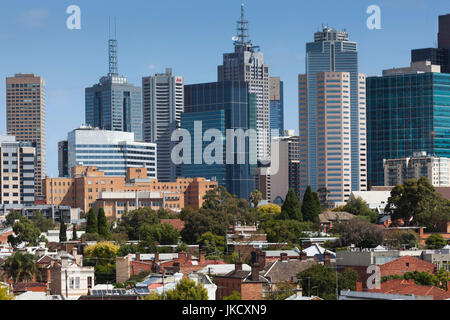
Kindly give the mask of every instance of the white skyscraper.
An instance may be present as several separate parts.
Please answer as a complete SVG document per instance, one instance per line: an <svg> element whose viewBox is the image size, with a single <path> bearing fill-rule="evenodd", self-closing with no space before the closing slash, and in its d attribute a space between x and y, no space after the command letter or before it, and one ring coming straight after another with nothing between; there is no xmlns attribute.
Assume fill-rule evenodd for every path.
<svg viewBox="0 0 450 320"><path fill-rule="evenodd" d="M184 110L184 81L183 77L172 75L172 69L167 68L165 73L143 78L142 82L143 90L143 114L144 126L143 133L145 142L157 143L158 161L158 179L163 182L174 181L177 176L177 167L171 160L171 152L173 145L171 141L171 136L173 131L180 127L181 115Z"/></svg>
<svg viewBox="0 0 450 320"><path fill-rule="evenodd" d="M235 49L235 53L226 53L223 57L223 65L218 66L218 81L246 81L249 85L249 92L256 94L257 100L257 128L258 132L257 143L257 154L258 160L270 160L270 108L269 85L269 66L264 63L264 57L258 46L253 46L250 40L248 40L248 21L245 20L244 11L244 5L241 6L241 18L238 22L238 35L233 37Z"/></svg>

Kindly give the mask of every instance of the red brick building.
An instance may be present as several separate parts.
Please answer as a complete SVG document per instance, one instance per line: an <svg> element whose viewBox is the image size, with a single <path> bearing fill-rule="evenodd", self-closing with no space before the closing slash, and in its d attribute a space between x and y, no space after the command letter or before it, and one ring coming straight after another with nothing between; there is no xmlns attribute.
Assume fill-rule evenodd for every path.
<svg viewBox="0 0 450 320"><path fill-rule="evenodd" d="M263 300L263 285L268 282L261 276L260 277L259 263L254 263L251 271L242 271L242 262L237 262L235 265L235 270L223 276L216 276L216 283L217 287L216 296L216 300L223 300L223 298L231 295L235 291L240 293L242 300Z"/></svg>

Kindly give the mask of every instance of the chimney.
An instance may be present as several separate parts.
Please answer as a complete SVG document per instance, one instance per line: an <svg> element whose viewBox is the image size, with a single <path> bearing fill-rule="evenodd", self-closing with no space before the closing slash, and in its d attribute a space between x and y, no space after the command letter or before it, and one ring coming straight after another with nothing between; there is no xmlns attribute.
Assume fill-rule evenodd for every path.
<svg viewBox="0 0 450 320"><path fill-rule="evenodd" d="M160 259L159 258L159 253L157 250L154 255L154 263L159 263Z"/></svg>
<svg viewBox="0 0 450 320"><path fill-rule="evenodd" d="M281 253L280 256L280 261L288 261L288 257L287 253Z"/></svg>
<svg viewBox="0 0 450 320"><path fill-rule="evenodd" d="M260 266L258 262L257 262L253 264L251 272L251 280L254 281L259 281L259 268Z"/></svg>
<svg viewBox="0 0 450 320"><path fill-rule="evenodd" d="M242 271L242 262L238 260L235 262L235 271Z"/></svg>
<svg viewBox="0 0 450 320"><path fill-rule="evenodd" d="M258 263L260 264L259 271L262 271L266 265L266 252L264 251L260 251L258 255Z"/></svg>
<svg viewBox="0 0 450 320"><path fill-rule="evenodd" d="M68 254L65 254L61 255L61 267L63 268L67 268L69 265L69 256Z"/></svg>
<svg viewBox="0 0 450 320"><path fill-rule="evenodd" d="M362 292L363 290L363 286L361 281L357 281L356 284L356 291Z"/></svg>
<svg viewBox="0 0 450 320"><path fill-rule="evenodd" d="M301 251L300 256L300 260L303 261L307 260L307 253L303 251Z"/></svg>
<svg viewBox="0 0 450 320"><path fill-rule="evenodd" d="M325 251L323 255L324 259L324 264L325 266L329 266L331 261L330 253L326 251Z"/></svg>
<svg viewBox="0 0 450 320"><path fill-rule="evenodd" d="M135 256L136 256L136 260L135 258L136 262L140 262L140 254L138 251Z"/></svg>
<svg viewBox="0 0 450 320"><path fill-rule="evenodd" d="M200 251L199 254L199 264L204 264L205 262L205 255L203 251Z"/></svg>
<svg viewBox="0 0 450 320"><path fill-rule="evenodd" d="M186 253L184 252L179 252L178 255L178 259L180 262L184 262L186 259Z"/></svg>
<svg viewBox="0 0 450 320"><path fill-rule="evenodd" d="M187 262L192 260L192 254L191 253L187 253L186 260L185 261Z"/></svg>

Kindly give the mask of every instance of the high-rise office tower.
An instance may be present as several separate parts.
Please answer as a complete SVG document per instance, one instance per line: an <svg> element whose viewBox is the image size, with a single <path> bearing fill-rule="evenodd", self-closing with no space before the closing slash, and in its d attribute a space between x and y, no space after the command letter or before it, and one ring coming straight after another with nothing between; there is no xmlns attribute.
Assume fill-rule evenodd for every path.
<svg viewBox="0 0 450 320"><path fill-rule="evenodd" d="M270 108L270 118L271 138L275 138L273 132L278 131L277 136L282 136L284 131L284 106L283 87L283 83L280 79L280 77L269 77L269 86Z"/></svg>
<svg viewBox="0 0 450 320"><path fill-rule="evenodd" d="M45 82L43 78L32 74L17 74L13 77L7 77L6 82L7 130L8 135L12 135L20 142L31 142L36 149L35 158L35 193L40 195L42 191L42 180L46 175L46 116L45 93Z"/></svg>
<svg viewBox="0 0 450 320"><path fill-rule="evenodd" d="M430 61L432 65L439 65L441 68L441 72L446 73L450 73L450 14L446 14L448 15L439 16L438 46L438 48L431 48L415 49L411 51L411 59L413 63L418 62L426 61Z"/></svg>
<svg viewBox="0 0 450 320"><path fill-rule="evenodd" d="M144 142L157 143L158 161L158 180L163 182L174 181L178 175L177 166L171 161L171 152L173 145L171 141L171 136L173 131L180 127L181 117L184 107L184 81L183 77L172 75L172 69L168 68L164 74L157 74L153 76L142 78L143 97Z"/></svg>
<svg viewBox="0 0 450 320"><path fill-rule="evenodd" d="M19 204L30 205L34 205L35 195L35 150L33 142L17 142L14 136L0 136L0 160L2 164L2 169L0 172L0 178L2 182L0 189L0 203L7 205Z"/></svg>
<svg viewBox="0 0 450 320"><path fill-rule="evenodd" d="M66 140L58 142L58 172L59 172L58 176L61 177L69 177L68 160L68 142L69 141Z"/></svg>
<svg viewBox="0 0 450 320"><path fill-rule="evenodd" d="M417 62L410 68L393 69L384 71L382 76L367 78L367 123L368 157L368 170L369 186L381 186L385 184L384 175L383 160L405 158L413 156L417 152L424 152L429 155L450 158L450 74L439 72L439 66L432 67L428 64L422 63L422 70Z"/></svg>
<svg viewBox="0 0 450 320"><path fill-rule="evenodd" d="M264 57L258 46L253 46L252 42L248 39L248 21L245 20L244 11L244 7L242 4L241 11L241 18L238 22L238 32L237 36L233 37L235 50L235 53L227 53L223 55L223 65L218 66L218 81L246 81L249 85L249 92L255 94L257 99L257 128L258 132L257 145L257 152L258 160L270 160L270 118L269 95L269 65L264 64Z"/></svg>
<svg viewBox="0 0 450 320"><path fill-rule="evenodd" d="M116 37L112 37L109 41L109 71L108 75L101 78L99 82L92 87L86 88L85 93L85 114L86 124L95 127L106 130L129 132L134 132L136 140L143 141L142 112L142 92L141 88L128 83L127 78L118 74L117 55L117 42Z"/></svg>
<svg viewBox="0 0 450 320"><path fill-rule="evenodd" d="M350 154L344 157L349 159L350 167L350 188L346 187L345 190L358 191L365 190L367 186L367 180L365 171L366 161L365 103L365 76L358 73L358 54L356 42L349 41L348 33L344 31L338 31L325 26L322 31L315 33L315 41L306 44L306 75L299 75L299 133L303 138L301 154L302 158L302 192L309 184L315 191L324 186L323 173L317 170L324 158L325 152L325 161L336 152L328 149L333 147L331 141L326 141L321 126L323 121L335 118L333 125L349 131L348 139L345 143L345 152ZM349 109L343 110L344 104L349 103ZM344 81L343 77L344 73L348 73L349 77ZM321 80L317 81L319 73ZM325 141L325 145L318 145ZM345 192L346 197L350 192ZM335 108L333 113L331 108Z"/></svg>
<svg viewBox="0 0 450 320"><path fill-rule="evenodd" d="M236 195L240 198L249 199L250 194L254 189L254 174L256 166L256 95L248 92L248 83L243 81L227 81L190 85L185 85L185 111L182 115L182 128L189 132L191 139L191 153L188 158L190 163L181 164L181 175L186 178L201 177L217 181L221 186L225 186L229 192ZM212 152L210 142L221 143L223 148L217 148ZM246 137L240 140L237 130L251 133ZM206 138L206 133L220 133L220 137L214 137ZM227 129L236 134L232 139L228 134ZM211 161L204 155L210 155L218 161ZM230 142L233 146L232 150Z"/></svg>

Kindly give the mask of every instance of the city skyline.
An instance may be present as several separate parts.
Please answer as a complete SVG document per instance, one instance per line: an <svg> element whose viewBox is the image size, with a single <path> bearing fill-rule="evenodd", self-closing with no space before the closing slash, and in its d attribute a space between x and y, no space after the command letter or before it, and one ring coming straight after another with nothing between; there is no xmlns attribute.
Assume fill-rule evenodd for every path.
<svg viewBox="0 0 450 320"><path fill-rule="evenodd" d="M165 71L165 67L172 67L174 73L184 77L187 84L210 82L216 79L216 68L221 62L223 53L234 49L231 37L235 35L235 23L238 19L241 1L222 3L210 3L206 1L196 1L192 3L181 3L176 7L163 3L137 3L135 7L126 8L119 4L104 5L104 1L89 2L77 1L82 11L82 30L68 30L64 24L68 16L65 11L72 1L51 2L41 1L38 9L33 1L24 1L19 4L1 4L0 40L6 44L0 55L0 68L3 78L19 73L33 73L44 78L47 84L47 175L56 177L58 170L58 141L63 140L67 133L84 123L84 89L96 82L108 71L108 16L118 16L119 71L129 78L129 82L139 86L142 77ZM286 1L282 4L265 1L245 1L247 19L250 23L250 38L260 46L265 55L265 62L270 66L271 76L280 76L284 83L285 113L296 112L297 104L297 75L305 72L304 61L305 44L313 40L311 36L323 23L337 29L347 29L359 46L360 56L360 72L370 75L380 75L383 69L407 65L413 48L432 47L436 45L437 16L448 13L444 1L415 1L411 6L411 1L379 2L381 10L382 30L369 30L366 26L366 10L372 1L346 1L338 5L331 1L315 4ZM161 31L158 25L165 17L158 18L159 11L169 12L178 23ZM3 80L0 84L0 107L5 119L5 85ZM286 117L285 128L299 130L295 117ZM0 132L6 133L6 121L1 121ZM179 32L178 24L184 24L183 33ZM268 19L273 19L276 24L267 24ZM221 14L204 14L207 12L220 12ZM35 37L42 32L46 37Z"/></svg>

